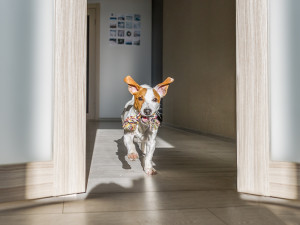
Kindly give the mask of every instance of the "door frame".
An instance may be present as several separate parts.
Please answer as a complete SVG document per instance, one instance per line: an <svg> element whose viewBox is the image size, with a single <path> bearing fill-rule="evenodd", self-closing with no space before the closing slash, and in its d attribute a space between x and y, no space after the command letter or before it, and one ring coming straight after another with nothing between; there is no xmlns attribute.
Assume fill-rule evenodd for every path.
<svg viewBox="0 0 300 225"><path fill-rule="evenodd" d="M300 164L287 162L276 162L271 160L270 155L270 104L269 88L268 21L268 14L269 0L236 0L236 11L237 69L237 152L237 167L238 171L237 184L238 191L252 194L292 199L299 199L300 181Z"/></svg>
<svg viewBox="0 0 300 225"><path fill-rule="evenodd" d="M0 202L56 196L85 192L86 182L85 175L86 169L85 165L86 149L86 110L85 106L86 84L86 22L87 0L79 0L75 1L67 0L53 0L54 4L54 71L53 104L54 108L53 117L53 157L52 161L46 162L36 162L13 165L4 165L0 166Z"/></svg>
<svg viewBox="0 0 300 225"><path fill-rule="evenodd" d="M96 101L96 68L96 15L96 11L97 10L88 8L87 11L87 76L86 81L87 85L86 89L87 93L86 104L87 108L87 112L86 116L87 120L90 120L95 119Z"/></svg>
<svg viewBox="0 0 300 225"><path fill-rule="evenodd" d="M99 116L100 96L99 97L100 91L99 92L100 82L100 32L100 3L95 3L91 4L87 4L87 10L95 10L95 22L94 20L95 26L95 42L94 44L95 50L94 54L92 54L94 58L92 59L94 62L94 71L93 78L94 84L90 93L91 95L92 93L93 97L94 101L93 101L91 106L92 110L91 111L91 115L87 114L87 119L90 120L99 120Z"/></svg>

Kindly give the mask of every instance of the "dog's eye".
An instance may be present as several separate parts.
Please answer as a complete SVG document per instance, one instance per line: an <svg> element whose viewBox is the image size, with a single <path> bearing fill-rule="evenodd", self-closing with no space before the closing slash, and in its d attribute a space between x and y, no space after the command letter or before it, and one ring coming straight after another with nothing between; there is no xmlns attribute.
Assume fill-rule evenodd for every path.
<svg viewBox="0 0 300 225"><path fill-rule="evenodd" d="M139 102L140 101L143 101L143 98L142 97L138 97Z"/></svg>
<svg viewBox="0 0 300 225"><path fill-rule="evenodd" d="M151 100L154 102L157 102L158 100L159 99L155 98Z"/></svg>

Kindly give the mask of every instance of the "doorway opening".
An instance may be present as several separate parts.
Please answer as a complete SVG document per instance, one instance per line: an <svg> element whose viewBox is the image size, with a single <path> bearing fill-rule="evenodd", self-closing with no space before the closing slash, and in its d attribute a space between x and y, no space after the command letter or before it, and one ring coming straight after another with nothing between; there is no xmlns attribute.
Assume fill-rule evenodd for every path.
<svg viewBox="0 0 300 225"><path fill-rule="evenodd" d="M122 140L123 133L120 118L124 105L132 97L127 90L127 85L122 81L126 75L130 75L140 84L144 83L154 86L163 80L163 71L166 76L175 76L175 82L171 85L165 100L164 116L163 127L159 130L158 145L155 155L159 161L169 154L173 160L162 162L157 165L158 172L165 171L168 178L178 172L180 182L185 183L183 177L194 167L197 175L202 175L203 171L215 172L219 170L226 170L226 180L223 186L229 189L235 189L236 183L236 162L235 135L235 35L234 0L223 9L220 5L215 9L213 3L197 3L195 7L204 15L212 19L208 27L207 22L200 19L201 26L197 26L192 14L184 13L185 18L189 18L190 23L175 16L180 14L180 8L173 8L170 2L165 1L165 6L160 0L128 2L116 5L111 1L99 1L101 5L101 62L96 59L96 64L101 66L97 74L98 96L95 116L91 122L88 110L87 119L87 146L88 172L90 166L99 171L89 173L94 180L102 178L106 172L106 182L117 183L120 187L100 185L95 192L100 192L110 188L122 191L122 182L112 178L118 174L126 177L124 182L130 182L126 174L138 170L136 176L141 179L136 183L140 184L144 183L143 176L142 153L138 162L133 164L127 160L127 153ZM130 18L139 18L139 21L133 21L136 27L140 27L140 46L126 45L129 41L117 41L125 38L121 35L126 35L126 27L131 27ZM88 69L87 85L87 111L91 106L91 79L92 69ZM91 57L92 12L88 16L88 41L89 57ZM221 44L218 39L220 33L225 33ZM87 190L92 191L95 183L91 183ZM216 19L211 13L217 13L222 15ZM182 152L180 151L191 146L191 151ZM218 32L211 34L212 25ZM219 67L212 67L213 62L217 62ZM213 176L212 180L219 182L219 178ZM200 145L204 145L208 148L197 149ZM228 138L221 138L208 134L214 134ZM177 32L178 26L185 32ZM91 66L91 58L88 58L88 66ZM121 163L121 168L115 167L117 163ZM93 5L88 5L88 10L93 9ZM111 173L111 178L108 174L110 170L116 171ZM151 191L156 187L154 181ZM170 165L171 161L175 162L175 166ZM211 50L211 46L218 46ZM189 143L196 143L192 147ZM222 29L226 26L226 32ZM111 40L116 39L116 43Z"/></svg>

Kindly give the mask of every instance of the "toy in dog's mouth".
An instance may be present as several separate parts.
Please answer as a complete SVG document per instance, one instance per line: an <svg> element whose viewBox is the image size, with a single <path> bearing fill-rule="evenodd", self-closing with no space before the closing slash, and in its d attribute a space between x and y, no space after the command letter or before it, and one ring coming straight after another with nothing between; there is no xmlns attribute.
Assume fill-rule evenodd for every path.
<svg viewBox="0 0 300 225"><path fill-rule="evenodd" d="M144 124L148 125L150 128L151 129L155 129L157 130L160 125L160 121L158 119L157 115L155 114L150 116L145 116L141 115L140 118L141 122Z"/></svg>
<svg viewBox="0 0 300 225"><path fill-rule="evenodd" d="M141 116L141 118L142 122L147 123L152 119L150 118L154 118L154 116Z"/></svg>

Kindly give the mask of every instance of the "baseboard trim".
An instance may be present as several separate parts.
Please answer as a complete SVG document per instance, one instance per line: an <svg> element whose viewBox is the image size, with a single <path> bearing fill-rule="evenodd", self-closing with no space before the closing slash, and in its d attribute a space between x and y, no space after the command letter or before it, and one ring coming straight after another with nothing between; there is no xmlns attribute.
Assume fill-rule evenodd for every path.
<svg viewBox="0 0 300 225"><path fill-rule="evenodd" d="M190 133L197 134L205 136L210 137L224 141L234 143L236 143L236 139L225 137L218 135L202 132L201 131L187 128L180 127L169 123L163 122L162 125L163 126L171 128L176 129Z"/></svg>

